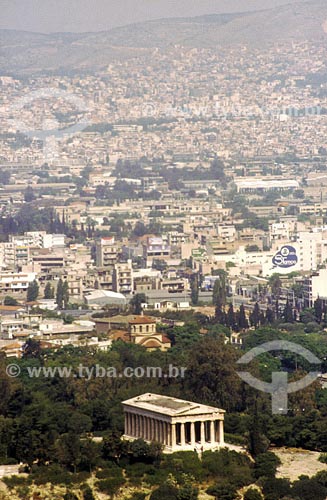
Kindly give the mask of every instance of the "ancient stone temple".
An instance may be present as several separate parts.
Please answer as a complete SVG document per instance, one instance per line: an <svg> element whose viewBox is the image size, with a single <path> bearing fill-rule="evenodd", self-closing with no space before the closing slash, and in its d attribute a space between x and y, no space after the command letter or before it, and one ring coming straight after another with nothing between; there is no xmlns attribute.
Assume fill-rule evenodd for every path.
<svg viewBox="0 0 327 500"><path fill-rule="evenodd" d="M171 397L147 393L125 401L123 403L125 419L125 428L124 439L135 440L141 438L148 442L158 442L162 444L165 452L174 452L184 450L202 450L216 449L224 445L224 410Z"/></svg>

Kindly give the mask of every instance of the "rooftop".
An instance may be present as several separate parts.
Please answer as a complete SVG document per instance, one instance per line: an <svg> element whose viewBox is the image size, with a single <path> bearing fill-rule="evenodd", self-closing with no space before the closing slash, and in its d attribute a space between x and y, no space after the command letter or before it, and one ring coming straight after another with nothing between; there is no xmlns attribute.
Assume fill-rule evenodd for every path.
<svg viewBox="0 0 327 500"><path fill-rule="evenodd" d="M208 413L217 413L224 414L225 410L213 407L168 396L147 393L142 395L132 398L123 402L123 405L130 406L153 412L168 415L166 416L177 417L187 415L200 415Z"/></svg>
<svg viewBox="0 0 327 500"><path fill-rule="evenodd" d="M151 324L156 323L156 320L147 316L135 316L135 318L128 323L136 325L139 324Z"/></svg>

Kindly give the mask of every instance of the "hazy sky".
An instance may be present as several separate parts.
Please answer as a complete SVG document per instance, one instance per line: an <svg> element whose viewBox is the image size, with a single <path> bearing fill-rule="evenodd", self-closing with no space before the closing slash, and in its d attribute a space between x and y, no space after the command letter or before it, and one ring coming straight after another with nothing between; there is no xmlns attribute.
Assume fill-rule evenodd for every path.
<svg viewBox="0 0 327 500"><path fill-rule="evenodd" d="M66 31L99 31L134 22L164 17L192 16L224 12L241 11L264 8L292 2L297 0L0 0L0 29L16 29L41 32Z"/></svg>

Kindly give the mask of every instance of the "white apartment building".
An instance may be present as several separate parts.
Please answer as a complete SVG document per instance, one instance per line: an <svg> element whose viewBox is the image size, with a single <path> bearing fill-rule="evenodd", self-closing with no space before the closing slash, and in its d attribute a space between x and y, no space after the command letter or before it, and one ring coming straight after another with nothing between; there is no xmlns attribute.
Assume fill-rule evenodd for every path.
<svg viewBox="0 0 327 500"><path fill-rule="evenodd" d="M326 303L327 301L327 269L321 269L320 271L314 274L305 280L304 287L304 292L305 306L312 307L316 299L319 297Z"/></svg>
<svg viewBox="0 0 327 500"><path fill-rule="evenodd" d="M28 273L16 272L18 273L10 272L0 272L0 292L3 293L19 292L23 292L27 291L28 285L36 279L36 273Z"/></svg>
<svg viewBox="0 0 327 500"><path fill-rule="evenodd" d="M269 236L270 242L279 241L289 241L290 237L291 228L289 223L287 222L278 222L280 223L276 223L270 224L269 229Z"/></svg>
<svg viewBox="0 0 327 500"><path fill-rule="evenodd" d="M217 228L217 232L218 236L227 241L234 241L236 237L236 229L234 225L235 224L218 224Z"/></svg>
<svg viewBox="0 0 327 500"><path fill-rule="evenodd" d="M43 231L36 231L34 232L26 232L22 235L11 235L9 238L9 242L0 243L0 266L4 268L6 267L11 268L16 270L29 263L31 256L31 248L50 249L63 248L65 245L65 235L61 234L49 234Z"/></svg>
<svg viewBox="0 0 327 500"><path fill-rule="evenodd" d="M118 293L129 294L133 292L134 287L133 274L132 262L133 261L129 260L125 263L119 263L115 264L113 271L113 291Z"/></svg>

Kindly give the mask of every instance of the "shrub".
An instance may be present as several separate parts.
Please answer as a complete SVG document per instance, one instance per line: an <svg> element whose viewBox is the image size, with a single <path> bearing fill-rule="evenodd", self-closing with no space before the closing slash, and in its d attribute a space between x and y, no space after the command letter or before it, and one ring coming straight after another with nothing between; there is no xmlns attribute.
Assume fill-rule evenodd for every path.
<svg viewBox="0 0 327 500"><path fill-rule="evenodd" d="M7 477L3 477L2 480L8 487L10 489L12 489L19 486L24 486L30 483L29 478L13 475L14 476Z"/></svg>
<svg viewBox="0 0 327 500"><path fill-rule="evenodd" d="M315 480L323 486L327 488L327 471L325 470L321 471L319 471L314 477Z"/></svg>
<svg viewBox="0 0 327 500"><path fill-rule="evenodd" d="M178 494L178 500L198 500L198 496L199 490L190 483L186 483L186 484L180 487Z"/></svg>
<svg viewBox="0 0 327 500"><path fill-rule="evenodd" d="M141 484L142 480L146 473L148 473L149 469L155 473L156 469L156 468L152 466L147 465L141 462L138 462L127 466L125 470L131 484L135 486Z"/></svg>
<svg viewBox="0 0 327 500"><path fill-rule="evenodd" d="M310 479L309 478L301 479L297 481L293 484L292 495L300 500L326 500L327 493L327 489L319 483L314 478Z"/></svg>
<svg viewBox="0 0 327 500"><path fill-rule="evenodd" d="M98 470L96 473L96 477L99 479L106 479L114 477L123 477L123 474L122 469L117 466L116 466L112 468L101 469L103 470Z"/></svg>
<svg viewBox="0 0 327 500"><path fill-rule="evenodd" d="M58 484L71 485L73 481L73 475L68 472L57 464L46 466L33 466L32 471L30 475L31 480L32 480L38 485L47 484L45 483Z"/></svg>
<svg viewBox="0 0 327 500"><path fill-rule="evenodd" d="M283 479L270 478L265 480L263 484L263 491L265 500L278 500L289 495L291 489L289 480Z"/></svg>
<svg viewBox="0 0 327 500"><path fill-rule="evenodd" d="M126 500L145 500L145 499L147 495L148 494L140 492L136 492L131 495L133 496L131 496Z"/></svg>
<svg viewBox="0 0 327 500"><path fill-rule="evenodd" d="M76 484L80 484L86 481L90 476L91 475L90 472L82 471L72 474L71 475L71 479L72 483Z"/></svg>
<svg viewBox="0 0 327 500"><path fill-rule="evenodd" d="M162 468L157 468L153 466L149 466L147 470L144 480L148 485L153 486L157 486L163 484L167 479L169 474L169 470Z"/></svg>
<svg viewBox="0 0 327 500"><path fill-rule="evenodd" d="M26 498L29 498L30 493L29 486L25 485L24 486L20 486L16 488L16 492L19 497L23 500L26 500Z"/></svg>
<svg viewBox="0 0 327 500"><path fill-rule="evenodd" d="M163 484L151 494L150 499L151 500L179 500L178 497L178 488L170 484Z"/></svg>
<svg viewBox="0 0 327 500"><path fill-rule="evenodd" d="M327 453L321 453L318 459L321 463L327 464Z"/></svg>
<svg viewBox="0 0 327 500"><path fill-rule="evenodd" d="M18 301L14 298L11 296L5 296L3 303L6 306L16 306L18 305Z"/></svg>
<svg viewBox="0 0 327 500"><path fill-rule="evenodd" d="M198 454L192 451L185 452L180 452L169 455L165 457L160 467L166 469L170 473L178 480L185 474L191 475L194 479L198 481L202 481L205 477L203 468L202 463L199 459Z"/></svg>
<svg viewBox="0 0 327 500"><path fill-rule="evenodd" d="M92 491L90 487L86 484L87 485L83 485L82 489L83 495L83 500L95 500L95 498Z"/></svg>
<svg viewBox="0 0 327 500"><path fill-rule="evenodd" d="M244 495L244 500L263 500L263 497L261 493L258 489L252 488L251 488L247 490Z"/></svg>
<svg viewBox="0 0 327 500"><path fill-rule="evenodd" d="M255 478L265 477L270 478L275 476L277 470L277 466L281 463L279 459L274 453L270 452L260 454L256 457L255 464Z"/></svg>
<svg viewBox="0 0 327 500"><path fill-rule="evenodd" d="M239 446L245 446L247 441L245 437L241 435L225 433L225 439L226 443L227 443Z"/></svg>
<svg viewBox="0 0 327 500"><path fill-rule="evenodd" d="M126 480L122 477L114 477L110 478L98 481L96 487L97 485L98 490L109 495L113 495L117 493L118 489L124 485L125 481Z"/></svg>
<svg viewBox="0 0 327 500"><path fill-rule="evenodd" d="M216 481L220 479L224 482L230 483L232 482L234 486L238 488L249 485L253 482L253 478L252 465L249 459L245 454L241 454L234 451L230 451L226 449L222 449L221 451L215 452L208 451L203 453L202 460L202 466L207 475L207 479L212 479Z"/></svg>
<svg viewBox="0 0 327 500"><path fill-rule="evenodd" d="M228 482L223 482L210 487L207 489L207 493L214 496L216 500L235 500L238 498L237 489L236 487Z"/></svg>
<svg viewBox="0 0 327 500"><path fill-rule="evenodd" d="M68 492L64 495L63 500L79 500L77 496L73 493L72 492Z"/></svg>

